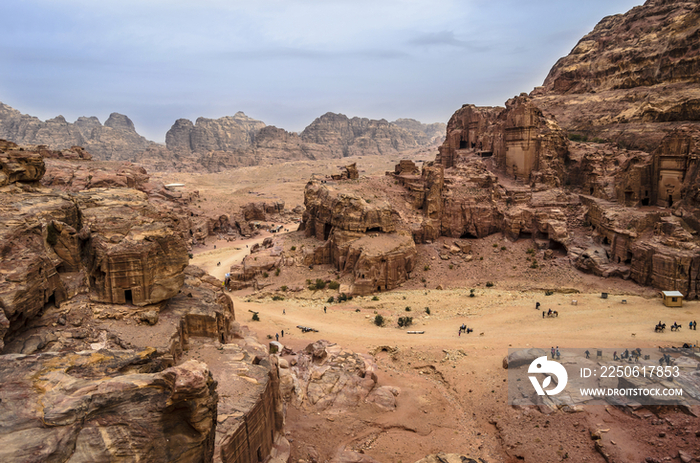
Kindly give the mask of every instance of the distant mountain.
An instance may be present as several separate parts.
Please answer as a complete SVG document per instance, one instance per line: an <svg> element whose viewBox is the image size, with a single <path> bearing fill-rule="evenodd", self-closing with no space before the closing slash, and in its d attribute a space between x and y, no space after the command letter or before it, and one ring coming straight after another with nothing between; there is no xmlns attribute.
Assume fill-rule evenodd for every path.
<svg viewBox="0 0 700 463"><path fill-rule="evenodd" d="M24 114L0 102L0 138L24 145L46 145L53 149L65 149L74 146L82 146L97 159L106 160L133 160L138 158L140 153L149 148L157 145L138 134L135 130L133 122L126 116L116 113L112 113L103 126L96 117L81 117L74 123L68 123L62 115L46 121L42 121L35 117Z"/></svg>
<svg viewBox="0 0 700 463"><path fill-rule="evenodd" d="M69 123L61 116L43 122L35 117L26 115L0 102L0 138L26 145L46 145L54 150L82 146L98 160L126 160L143 163L153 170L194 170L217 171L229 168L292 160L338 158L361 154L368 155L397 154L408 150L439 145L444 137L446 125L442 123L426 124L410 119L402 119L392 122L327 113L313 121L301 134L291 133L247 116L242 112L217 119L199 118L193 123L187 119L178 119L167 133L165 147L142 137L136 132L132 121L126 116L113 113L103 126L96 117L81 117L74 123Z"/></svg>

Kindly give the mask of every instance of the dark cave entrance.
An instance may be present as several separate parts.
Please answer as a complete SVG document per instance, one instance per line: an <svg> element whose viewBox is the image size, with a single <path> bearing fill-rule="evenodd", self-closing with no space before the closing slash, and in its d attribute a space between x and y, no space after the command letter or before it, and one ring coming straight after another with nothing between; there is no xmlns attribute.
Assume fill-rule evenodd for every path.
<svg viewBox="0 0 700 463"><path fill-rule="evenodd" d="M327 240L329 237L330 233L332 229L332 225L330 223L326 223L325 225L324 223L324 240Z"/></svg>
<svg viewBox="0 0 700 463"><path fill-rule="evenodd" d="M669 208L672 207L673 203L673 197L674 196L670 195L668 197L668 206Z"/></svg>
<svg viewBox="0 0 700 463"><path fill-rule="evenodd" d="M130 289L126 290L125 289L124 295L126 304L133 304L133 299L132 290Z"/></svg>
<svg viewBox="0 0 700 463"><path fill-rule="evenodd" d="M375 227L367 229L366 233L378 233L382 231L381 227Z"/></svg>
<svg viewBox="0 0 700 463"><path fill-rule="evenodd" d="M525 239L527 240L532 239L533 236L531 232L521 231L519 234L518 239Z"/></svg>
<svg viewBox="0 0 700 463"><path fill-rule="evenodd" d="M461 234L460 239L477 239L477 236L474 235L468 231L465 231Z"/></svg>
<svg viewBox="0 0 700 463"><path fill-rule="evenodd" d="M461 141L460 139L459 149L465 149L469 146L468 145L467 141L462 139Z"/></svg>

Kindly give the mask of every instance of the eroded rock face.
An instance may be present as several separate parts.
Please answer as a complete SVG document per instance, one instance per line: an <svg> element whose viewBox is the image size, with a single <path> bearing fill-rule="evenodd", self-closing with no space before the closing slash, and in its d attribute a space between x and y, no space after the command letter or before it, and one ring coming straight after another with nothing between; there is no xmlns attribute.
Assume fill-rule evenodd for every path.
<svg viewBox="0 0 700 463"><path fill-rule="evenodd" d="M308 183L305 190L305 203L306 211L304 212L302 229L306 230L307 236L314 236L322 241L328 239L331 230L336 227L342 230L365 233L375 231L387 233L395 230L391 206L387 203L369 203L359 196L345 194L327 185L313 181Z"/></svg>
<svg viewBox="0 0 700 463"><path fill-rule="evenodd" d="M166 135L166 147L175 152L194 153L200 153L216 151L235 151L241 148L247 148L252 144L256 132L265 127L264 123L246 116L243 112L238 112L233 116L228 116L217 119L198 118L195 124L186 119L178 119Z"/></svg>
<svg viewBox="0 0 700 463"><path fill-rule="evenodd" d="M113 112L103 126L96 117L85 118L81 117L74 123L68 123L62 115L44 122L32 116L22 114L18 111L0 102L0 137L22 145L46 145L52 149L59 150L69 149L74 146L81 146L102 160L132 160L148 148L158 144L147 140L136 132L132 121L126 116Z"/></svg>
<svg viewBox="0 0 700 463"><path fill-rule="evenodd" d="M33 185L29 188L19 187L17 183L5 186L1 192L0 219L3 223L0 267L4 269L0 278L0 302L3 314L0 318L0 338L11 337L23 329L28 321L37 316L48 303L58 304L82 292L88 292L96 302L132 302L138 305L152 304L166 300L178 293L184 279L183 271L187 263L187 252L178 218L148 202L146 193L126 188L110 189L96 189L72 193L60 193L37 185L45 166L38 152L10 147L8 158L17 159L20 155L29 162L14 161L17 166L28 165L32 168L14 167L15 172L24 172L7 178L29 179Z"/></svg>
<svg viewBox="0 0 700 463"><path fill-rule="evenodd" d="M334 344L321 340L307 346L305 350L297 356L297 364L291 368L295 380L293 392L287 392L295 406L300 407L314 409L319 411L333 409L338 411L355 407L367 398L370 393L375 387L377 381L376 372L377 367L370 356L349 352Z"/></svg>
<svg viewBox="0 0 700 463"><path fill-rule="evenodd" d="M214 381L205 363L192 361L158 372L157 360L148 352L101 351L75 354L0 355L0 370L3 380L3 431L0 435L0 458L4 461L23 461L30 462L63 461L90 462L117 459L160 462L193 462L210 461L213 455L217 396Z"/></svg>
<svg viewBox="0 0 700 463"><path fill-rule="evenodd" d="M561 58L551 70L542 87L533 91L537 106L555 115L560 125L568 130L624 144L630 147L650 152L654 150L662 138L680 122L691 123L697 131L700 118L700 88L698 84L700 72L700 52L697 47L697 33L700 20L700 5L696 0L688 1L648 1L624 14L605 17L591 32L581 39L568 56Z"/></svg>
<svg viewBox="0 0 700 463"><path fill-rule="evenodd" d="M175 232L174 218L164 216L148 203L146 194L135 190L123 189L119 190L92 190L77 194L75 198L82 215L83 233L89 236L88 246L92 250L87 264L91 294L96 301L116 303L132 302L137 305L145 305L167 300L176 294L182 285L184 278L183 271L187 264L187 250L183 239Z"/></svg>
<svg viewBox="0 0 700 463"><path fill-rule="evenodd" d="M35 152L28 152L11 142L0 140L0 187L19 182L23 183L39 181L46 171L42 156Z"/></svg>

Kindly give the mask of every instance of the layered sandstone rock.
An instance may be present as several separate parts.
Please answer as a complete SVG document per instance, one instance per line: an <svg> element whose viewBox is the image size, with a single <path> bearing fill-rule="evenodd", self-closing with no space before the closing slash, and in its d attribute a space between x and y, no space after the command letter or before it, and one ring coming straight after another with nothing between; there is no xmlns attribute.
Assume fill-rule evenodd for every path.
<svg viewBox="0 0 700 463"><path fill-rule="evenodd" d="M233 116L228 116L217 119L198 118L195 124L186 119L178 119L166 135L166 147L174 152L189 153L202 153L216 151L233 152L239 149L251 146L256 132L265 127L264 123L246 116L243 112L238 112Z"/></svg>
<svg viewBox="0 0 700 463"><path fill-rule="evenodd" d="M650 0L624 14L606 17L587 35L581 39L568 56L561 58L551 70L542 87L533 92L537 105L555 115L560 125L569 130L593 137L616 141L638 149L653 151L663 136L684 120L698 129L700 118L700 89L698 77L700 73L700 51L696 45L700 15L700 4L697 0L672 2Z"/></svg>
<svg viewBox="0 0 700 463"><path fill-rule="evenodd" d="M158 361L148 352L125 352L101 350L96 352L0 356L0 370L3 380L3 431L0 435L0 458L4 461L24 461L29 462L62 461L90 462L114 459L161 462L193 462L210 461L213 455L217 396L214 381L205 363L193 361L154 373Z"/></svg>
<svg viewBox="0 0 700 463"><path fill-rule="evenodd" d="M126 116L116 113L112 113L103 126L96 117L87 118L81 117L74 123L68 123L62 115L44 122L35 117L22 114L18 111L0 102L0 137L24 145L44 145L57 150L69 149L74 146L82 146L89 152L104 160L132 160L148 148L157 144L147 140L136 132L132 121Z"/></svg>
<svg viewBox="0 0 700 463"><path fill-rule="evenodd" d="M320 411L332 409L338 411L355 407L366 399L376 386L377 380L376 372L377 368L370 356L351 352L327 341L321 340L307 346L304 351L297 355L297 364L291 368L294 379L294 389L286 392L291 399L295 406Z"/></svg>

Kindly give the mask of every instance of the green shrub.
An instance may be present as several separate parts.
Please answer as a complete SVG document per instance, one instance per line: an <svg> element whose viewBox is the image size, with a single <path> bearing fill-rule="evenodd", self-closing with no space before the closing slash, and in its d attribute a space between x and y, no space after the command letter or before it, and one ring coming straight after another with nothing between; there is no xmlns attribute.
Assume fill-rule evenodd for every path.
<svg viewBox="0 0 700 463"><path fill-rule="evenodd" d="M430 270L430 266L429 265L425 265L424 267L424 271L428 271Z"/></svg>
<svg viewBox="0 0 700 463"><path fill-rule="evenodd" d="M449 269L453 269L454 267L454 265L453 264L449 264Z"/></svg>
<svg viewBox="0 0 700 463"><path fill-rule="evenodd" d="M278 276L279 276L281 271L278 267L275 272L275 275Z"/></svg>
<svg viewBox="0 0 700 463"><path fill-rule="evenodd" d="M408 316L404 316L406 317L399 317L398 322L398 326L401 327L407 327L411 325L412 323L413 318Z"/></svg>
<svg viewBox="0 0 700 463"><path fill-rule="evenodd" d="M316 289L321 290L325 289L326 285L326 283L324 280L320 279L316 279L315 285Z"/></svg>
<svg viewBox="0 0 700 463"><path fill-rule="evenodd" d="M531 255L535 253L535 250L532 248L528 248L526 252L527 254L531 254Z"/></svg>
<svg viewBox="0 0 700 463"><path fill-rule="evenodd" d="M552 290L546 290L545 292L545 296L549 296L554 294L554 291Z"/></svg>
<svg viewBox="0 0 700 463"><path fill-rule="evenodd" d="M254 313L252 317L252 320L255 321L260 321L260 319L258 315L258 313Z"/></svg>
<svg viewBox="0 0 700 463"><path fill-rule="evenodd" d="M335 301L334 297L332 296L326 301L329 303L334 303Z"/></svg>
<svg viewBox="0 0 700 463"><path fill-rule="evenodd" d="M263 272L262 275L264 278L268 278L269 276L269 274L267 272Z"/></svg>
<svg viewBox="0 0 700 463"><path fill-rule="evenodd" d="M281 290L285 292L288 290L288 286L286 285L284 285L280 287Z"/></svg>
<svg viewBox="0 0 700 463"><path fill-rule="evenodd" d="M380 327L384 325L384 319L382 315L378 314L377 314L374 319L374 323L375 325Z"/></svg>
<svg viewBox="0 0 700 463"><path fill-rule="evenodd" d="M503 251L505 251L507 249L506 246L502 246L500 249Z"/></svg>
<svg viewBox="0 0 700 463"><path fill-rule="evenodd" d="M377 301L379 300L378 296L374 295L371 300L373 301Z"/></svg>
<svg viewBox="0 0 700 463"><path fill-rule="evenodd" d="M188 253L188 255L189 259L193 259L193 255L192 253Z"/></svg>
<svg viewBox="0 0 700 463"><path fill-rule="evenodd" d="M296 250L296 246L292 246L291 249L291 251L295 251Z"/></svg>
<svg viewBox="0 0 700 463"><path fill-rule="evenodd" d="M499 246L498 245L497 243L493 243L493 245L491 245L495 248Z"/></svg>
<svg viewBox="0 0 700 463"><path fill-rule="evenodd" d="M411 309L408 305L405 309L406 312L410 312L411 310Z"/></svg>
<svg viewBox="0 0 700 463"><path fill-rule="evenodd" d="M335 290L339 289L340 285L340 283L336 281L331 281L328 285L329 289L334 290Z"/></svg>
<svg viewBox="0 0 700 463"><path fill-rule="evenodd" d="M273 301L283 301L284 299L284 297L279 295L274 295L272 298Z"/></svg>
<svg viewBox="0 0 700 463"><path fill-rule="evenodd" d="M494 285L494 283L489 281L487 281L485 286L488 287L493 287Z"/></svg>

